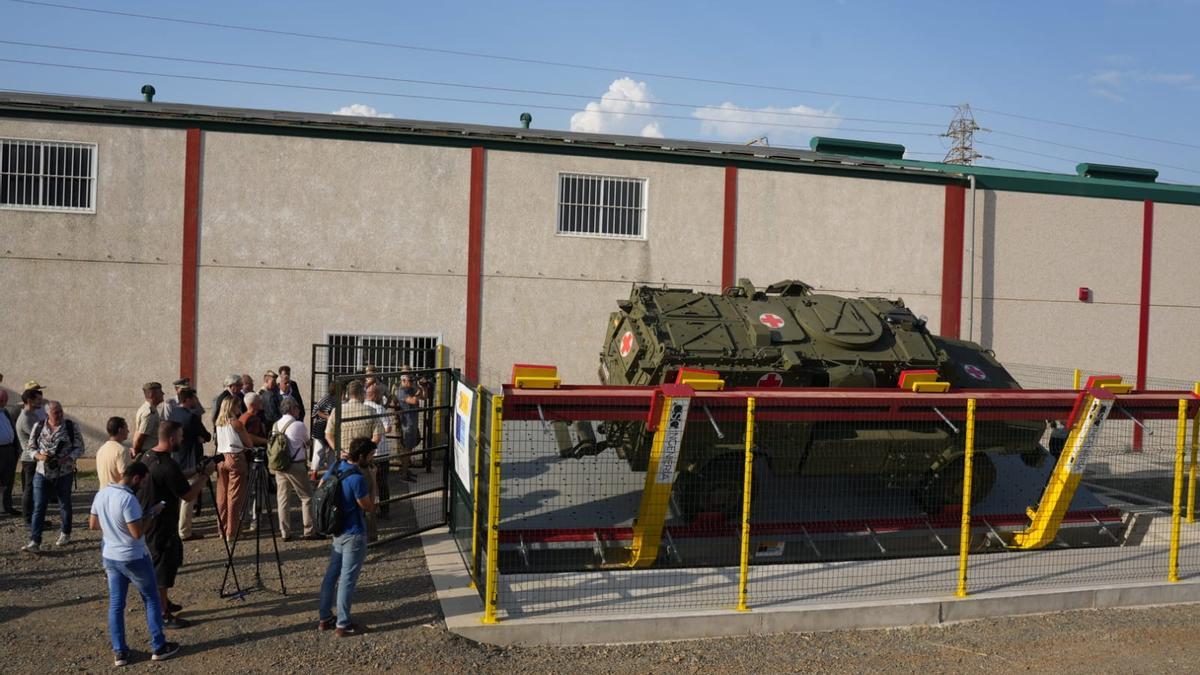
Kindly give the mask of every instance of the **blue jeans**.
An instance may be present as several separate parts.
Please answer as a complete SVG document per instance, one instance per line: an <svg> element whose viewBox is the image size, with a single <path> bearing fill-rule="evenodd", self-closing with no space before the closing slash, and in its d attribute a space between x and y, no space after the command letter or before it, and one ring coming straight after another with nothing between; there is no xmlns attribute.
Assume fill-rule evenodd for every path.
<svg viewBox="0 0 1200 675"><path fill-rule="evenodd" d="M72 533L72 493L73 474L67 474L55 479L47 479L41 474L35 474L33 481L33 515L31 521L31 540L40 544L42 537L51 491L55 492L60 507L61 521L61 532L68 535Z"/></svg>
<svg viewBox="0 0 1200 675"><path fill-rule="evenodd" d="M126 640L124 615L129 584L133 582L143 599L151 641L152 650L156 651L164 646L166 642L159 594L152 562L148 555L138 560L128 561L120 561L103 558L103 564L108 578L109 594L108 626L114 652L128 652Z"/></svg>
<svg viewBox="0 0 1200 675"><path fill-rule="evenodd" d="M346 627L351 625L350 611L353 594L365 559L367 545L365 533L339 535L333 539L332 552L320 592L319 619L323 622L333 617L332 608L336 587L337 613L337 627Z"/></svg>

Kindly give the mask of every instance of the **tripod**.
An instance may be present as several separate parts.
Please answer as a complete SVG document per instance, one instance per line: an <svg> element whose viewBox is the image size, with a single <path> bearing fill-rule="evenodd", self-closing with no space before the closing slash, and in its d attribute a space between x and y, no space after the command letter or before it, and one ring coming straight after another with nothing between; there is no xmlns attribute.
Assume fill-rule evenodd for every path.
<svg viewBox="0 0 1200 675"><path fill-rule="evenodd" d="M260 512L269 528L272 546L280 584L280 593L286 596L274 517L269 491L271 477L266 466L265 449L256 448L246 451L252 454L249 466L249 477L250 493L244 503L238 516L239 534L230 542L222 529L222 537L226 544L227 558L225 573L220 590L221 597L242 599L251 589L243 589L238 582L234 565L234 553L240 540L240 525L245 519L248 509L253 508ZM254 576L256 588L267 590L261 579L261 544L262 522L254 530L255 551L254 564ZM228 594L224 593L231 575L234 583L235 591Z"/></svg>

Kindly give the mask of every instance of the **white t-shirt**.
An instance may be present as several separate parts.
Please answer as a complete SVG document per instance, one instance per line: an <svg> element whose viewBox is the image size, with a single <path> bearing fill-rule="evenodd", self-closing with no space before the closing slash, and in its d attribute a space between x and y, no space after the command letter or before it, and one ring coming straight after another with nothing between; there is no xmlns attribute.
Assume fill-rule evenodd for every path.
<svg viewBox="0 0 1200 675"><path fill-rule="evenodd" d="M306 460L307 448L310 438L308 430L305 424L289 414L280 418L274 425L274 430L283 432L287 438L292 454L292 461L302 463Z"/></svg>
<svg viewBox="0 0 1200 675"><path fill-rule="evenodd" d="M374 457L378 458L390 456L389 440L387 436L391 431L393 426L392 417L389 410L384 405L367 400L365 404L371 408L376 415L384 415L379 420L381 423L384 431L380 438Z"/></svg>

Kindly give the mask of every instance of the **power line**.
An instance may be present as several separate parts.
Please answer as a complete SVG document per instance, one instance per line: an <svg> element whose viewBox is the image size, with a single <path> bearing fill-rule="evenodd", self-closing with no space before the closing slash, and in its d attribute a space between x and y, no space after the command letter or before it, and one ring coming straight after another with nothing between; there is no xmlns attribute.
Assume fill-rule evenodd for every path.
<svg viewBox="0 0 1200 675"><path fill-rule="evenodd" d="M704 78L690 76L548 60L424 46L337 36L178 18L102 9L36 0L8 0L20 4L197 26L347 43L501 61L658 78L735 87L853 99L909 105L954 108L949 104L916 100L812 90L763 84Z"/></svg>
<svg viewBox="0 0 1200 675"><path fill-rule="evenodd" d="M1170 165L1150 160L1137 158L1119 154L1074 145L1061 143L1056 141L1023 135L1004 131L987 129L988 132L1048 145L1106 156L1140 163L1154 165L1194 173L1200 173L1199 171L1185 167Z"/></svg>
<svg viewBox="0 0 1200 675"><path fill-rule="evenodd" d="M976 110L987 113L1046 124L1072 128L1091 132L1107 134L1129 138L1195 149L1200 149L1200 145L1111 130L1104 129L1078 124L1046 119L1037 117L977 107Z"/></svg>
<svg viewBox="0 0 1200 675"><path fill-rule="evenodd" d="M212 65L311 75L361 79L500 92L550 96L595 101L598 96L541 90L503 87L365 74L265 65L147 54L5 40L0 40L0 44L64 51L206 65ZM694 109L707 109L722 112L731 111L773 116L832 119L828 114L787 111L767 111L741 107L636 99L604 95L609 100ZM936 123L836 116L839 120L912 126L939 127Z"/></svg>
<svg viewBox="0 0 1200 675"><path fill-rule="evenodd" d="M148 71L44 62L20 59L0 58L0 62L98 72L105 72L258 86L278 88L393 97L399 98L509 107L579 112L578 108L551 105L410 94L380 91L271 82L191 75L186 75ZM597 113L661 119L673 119L695 121L705 119L689 116L619 111L593 110ZM933 136L933 133L895 130L836 127L840 131L845 131L891 135ZM762 126L811 130L824 128L818 125L789 124L776 122L756 122Z"/></svg>

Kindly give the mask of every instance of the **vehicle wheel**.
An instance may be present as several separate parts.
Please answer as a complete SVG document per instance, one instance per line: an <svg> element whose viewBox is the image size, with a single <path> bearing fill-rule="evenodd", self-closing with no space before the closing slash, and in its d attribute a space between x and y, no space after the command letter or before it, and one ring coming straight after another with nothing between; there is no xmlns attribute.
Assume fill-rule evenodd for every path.
<svg viewBox="0 0 1200 675"><path fill-rule="evenodd" d="M684 518L690 521L704 513L720 513L730 520L740 520L743 503L744 458L731 454L713 460L695 470L682 472L677 478L675 485L676 502Z"/></svg>
<svg viewBox="0 0 1200 675"><path fill-rule="evenodd" d="M927 477L925 483L918 492L918 500L923 510L929 514L939 513L948 506L961 505L964 485L963 474L965 456L958 457ZM995 483L997 474L995 464L986 453L975 453L973 459L972 496L971 504L974 508L989 494Z"/></svg>

